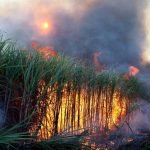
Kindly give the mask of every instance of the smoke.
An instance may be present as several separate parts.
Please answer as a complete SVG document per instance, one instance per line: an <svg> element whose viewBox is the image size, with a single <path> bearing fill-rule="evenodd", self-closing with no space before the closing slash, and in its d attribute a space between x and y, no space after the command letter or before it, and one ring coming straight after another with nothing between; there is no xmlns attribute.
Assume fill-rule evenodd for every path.
<svg viewBox="0 0 150 150"><path fill-rule="evenodd" d="M148 103L144 104L142 104L144 105L140 107L138 111L137 109L137 111L133 113L134 117L132 117L132 120L130 124L132 129L136 132L140 129L145 129L150 130L150 119L149 115L150 111L150 104Z"/></svg>
<svg viewBox="0 0 150 150"><path fill-rule="evenodd" d="M143 27L141 22L140 17L143 8L137 9L137 7L142 6L140 1L124 1L118 0L114 2L106 1L98 5L93 6L85 15L80 22L80 26L77 28L78 24L77 26L76 21L73 25L70 20L61 19L64 21L63 26L59 26L59 30L61 30L56 36L56 41L55 45L57 49L61 49L64 42L63 50L70 54L74 54L82 58L86 57L89 58L95 50L101 51L101 62L108 65L112 64L116 64L118 67L118 64L127 65L125 64L135 65L139 64L140 60L141 48L144 37ZM69 29L65 24L65 22L69 22ZM59 36L61 31L63 31L61 36Z"/></svg>
<svg viewBox="0 0 150 150"><path fill-rule="evenodd" d="M77 57L81 59L92 61L92 56L94 52L100 51L99 61L109 67L113 67L121 71L125 71L131 65L139 67L141 66L141 60L143 45L145 41L145 29L143 24L143 20L144 10L147 4L147 0L115 0L116 1L108 0L92 0L94 1L86 0L83 2L80 0L54 0L48 1L48 0L32 2L28 0L19 2L16 0L10 0L6 2L2 0L1 5L2 3L3 7L1 6L2 11L0 14L0 30L6 31L9 37L11 37L26 47L29 46L32 40L39 42L42 46L52 46L57 50L69 55ZM42 34L43 31L40 27L40 23L46 20L48 20L52 27L52 31L51 31L46 34ZM4 4L8 6L4 8Z"/></svg>
<svg viewBox="0 0 150 150"><path fill-rule="evenodd" d="M134 105L134 109L130 114L130 116L128 120L126 121L129 123L123 122L124 124L122 129L121 127L122 133L127 134L134 134L132 133L136 134L140 133L142 130L149 131L150 129L150 115L149 117L150 109L150 104L147 102L143 100L138 100L138 102Z"/></svg>

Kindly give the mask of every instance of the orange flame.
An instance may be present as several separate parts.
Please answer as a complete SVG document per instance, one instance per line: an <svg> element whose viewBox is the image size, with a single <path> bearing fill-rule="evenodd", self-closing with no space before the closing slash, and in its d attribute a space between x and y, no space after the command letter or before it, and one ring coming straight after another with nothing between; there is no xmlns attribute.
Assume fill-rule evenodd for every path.
<svg viewBox="0 0 150 150"><path fill-rule="evenodd" d="M85 89L82 89L80 95L81 93L81 97L80 101L76 100L78 99L78 95L75 95L74 94L68 99L67 94L67 88L66 90L67 84L65 88L64 86L62 101L60 107L60 112L58 118L58 131L59 133L63 133L73 130L71 131L76 131L76 133L80 133L80 131L82 132L84 128L88 128L94 124L97 125L98 129L100 129L107 128L114 131L119 124L122 118L125 116L127 107L127 102L125 98L121 99L117 90L113 96L112 102L110 102L110 103L105 101L103 104L99 104L99 108L102 108L97 110L97 105L92 106L94 105L90 102L90 109L87 111L91 112L91 113L86 115L86 111L85 111L87 103L85 103L84 99L86 94L85 93ZM42 135L44 139L45 125L49 130L53 129L53 124L51 118L53 118L53 111L55 111L53 104L57 103L56 102L56 96L54 92L52 92L48 97L53 99L53 103L48 106L46 119L45 117L43 120L43 125L40 131L41 133L41 137ZM71 126L71 109L67 104L69 99L72 104L72 98L74 98L74 95L75 97L75 108L79 108L74 113L75 121L73 126ZM89 118L92 112L93 112L93 118L92 116L93 124ZM49 137L52 136L50 132L48 133L47 133ZM94 114L96 115L96 111L100 112L97 114L98 116L94 116ZM113 105L110 109L110 107L111 103ZM111 112L111 116L109 113L107 112ZM67 113L70 113L68 117ZM67 110L68 106L70 109ZM68 120L67 122L65 121Z"/></svg>
<svg viewBox="0 0 150 150"><path fill-rule="evenodd" d="M129 76L135 76L141 71L136 67L134 66L130 66L129 69Z"/></svg>
<svg viewBox="0 0 150 150"><path fill-rule="evenodd" d="M31 46L33 49L37 49L42 55L43 57L47 59L48 58L52 57L56 57L57 55L57 51L53 49L53 48L48 46L42 47L41 47L39 43L35 41L32 41Z"/></svg>
<svg viewBox="0 0 150 150"><path fill-rule="evenodd" d="M129 80L130 77L135 76L141 71L136 67L134 66L130 66L129 68L129 72L124 74L124 76L123 74L124 79Z"/></svg>
<svg viewBox="0 0 150 150"><path fill-rule="evenodd" d="M55 57L57 56L57 52L51 47L47 46L45 47L43 47L39 48L39 52L46 58Z"/></svg>

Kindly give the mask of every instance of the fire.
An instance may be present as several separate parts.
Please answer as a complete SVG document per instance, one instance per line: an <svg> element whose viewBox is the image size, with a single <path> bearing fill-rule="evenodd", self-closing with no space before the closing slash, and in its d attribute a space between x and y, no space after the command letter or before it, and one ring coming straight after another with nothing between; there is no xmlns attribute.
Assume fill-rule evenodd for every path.
<svg viewBox="0 0 150 150"><path fill-rule="evenodd" d="M130 66L129 69L128 73L126 73L123 75L124 79L128 80L130 77L135 76L141 71L136 67L134 66Z"/></svg>
<svg viewBox="0 0 150 150"><path fill-rule="evenodd" d="M46 58L55 57L57 56L57 52L51 47L47 46L45 47L43 47L39 48L39 52Z"/></svg>
<svg viewBox="0 0 150 150"><path fill-rule="evenodd" d="M31 46L32 48L38 50L45 59L47 59L51 57L56 57L57 56L57 52L58 51L54 50L54 48L49 46L41 47L39 43L35 41L32 41Z"/></svg>
<svg viewBox="0 0 150 150"><path fill-rule="evenodd" d="M134 66L130 66L129 69L129 76L135 76L141 71L136 67Z"/></svg>
<svg viewBox="0 0 150 150"><path fill-rule="evenodd" d="M89 93L84 88L80 90L80 95L74 91L67 91L68 89L68 85L66 84L63 89L62 92L62 97L61 101L58 101L55 91L50 93L49 98L52 103L48 104L47 112L46 116L43 120L43 125L40 130L39 134L41 134L42 138L45 138L45 135L49 137L50 137L54 130L57 133L55 134L60 133L64 134L69 132L70 133L78 134L83 133L84 129L91 128L97 134L99 130L103 130L105 128L112 130L114 130L116 126L118 126L121 119L125 116L126 112L126 104L127 102L125 98L121 98L119 92L121 91L116 91L111 98L108 98L108 94L106 97L102 94L100 98L97 94L95 90L94 94L96 98L92 99L92 96L87 102L86 99ZM102 100L103 98L103 102L99 101L98 104L95 99L97 99L97 98ZM57 84L55 84L54 87L57 88ZM57 117L54 115L58 114L58 116Z"/></svg>

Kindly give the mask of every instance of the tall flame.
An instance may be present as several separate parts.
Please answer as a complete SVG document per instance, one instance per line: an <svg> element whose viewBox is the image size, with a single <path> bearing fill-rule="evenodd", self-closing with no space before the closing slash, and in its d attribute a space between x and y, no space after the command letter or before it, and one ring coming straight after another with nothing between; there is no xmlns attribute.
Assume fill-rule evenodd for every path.
<svg viewBox="0 0 150 150"><path fill-rule="evenodd" d="M45 118L43 118L43 122L39 134L43 140L46 136L50 137L54 130L57 129L57 132L65 134L65 132L74 133L72 132L79 133L85 130L83 129L92 128L90 129L96 128L102 130L105 128L107 128L111 130L114 130L116 126L118 126L120 122L124 117L126 115L127 105L127 99L124 97L122 97L120 91L116 90L114 94L110 97L108 96L109 90L104 92L104 91L99 95L95 89L94 94L94 95L88 98L88 102L87 100L87 96L91 94L85 89L80 89L80 93L73 91L75 90L68 91L68 87L67 83L62 91L62 99L59 101L57 101L57 95L55 91L50 93L49 96L50 102L52 99L52 103L49 104L47 108L47 113ZM57 88L57 84L55 85L56 87L54 88ZM56 114L58 115L56 118Z"/></svg>

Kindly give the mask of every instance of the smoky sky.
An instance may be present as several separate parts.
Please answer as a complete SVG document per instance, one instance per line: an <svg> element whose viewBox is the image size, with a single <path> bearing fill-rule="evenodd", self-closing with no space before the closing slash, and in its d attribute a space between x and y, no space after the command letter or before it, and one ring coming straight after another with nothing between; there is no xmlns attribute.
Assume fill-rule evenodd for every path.
<svg viewBox="0 0 150 150"><path fill-rule="evenodd" d="M140 61L140 57L142 48L142 43L144 39L144 32L142 22L142 12L144 8L144 2L137 0L117 0L114 2L110 2L110 0L106 0L106 1L99 5L94 5L87 13L82 19L79 26L75 24L68 18L62 19L64 21L63 26L59 26L60 33L56 37L56 45L57 49L61 49L64 50L71 55L75 55L79 56L83 58L86 57L90 58L90 57L94 51L101 51L101 55L100 57L101 61L105 64L123 64L138 65Z"/></svg>
<svg viewBox="0 0 150 150"><path fill-rule="evenodd" d="M80 1L78 1L74 7L74 17L62 11L58 10L53 12L54 24L56 30L54 35L50 35L45 37L38 36L34 39L43 45L48 45L52 46L57 50L62 52L68 55L82 59L91 60L92 56L95 51L100 51L101 53L99 58L101 62L109 66L121 64L126 66L131 65L139 66L140 64L141 55L142 47L145 37L143 25L143 12L145 8L146 4L146 0L101 0L101 2L98 0L93 0L93 5L89 5L88 11L80 18L77 7L80 7ZM22 12L15 14L11 13L10 17L1 17L0 21L0 25L1 31L5 30L13 39L25 45L29 46L35 30L29 23L32 19L32 11L28 13L24 14L23 9Z"/></svg>

